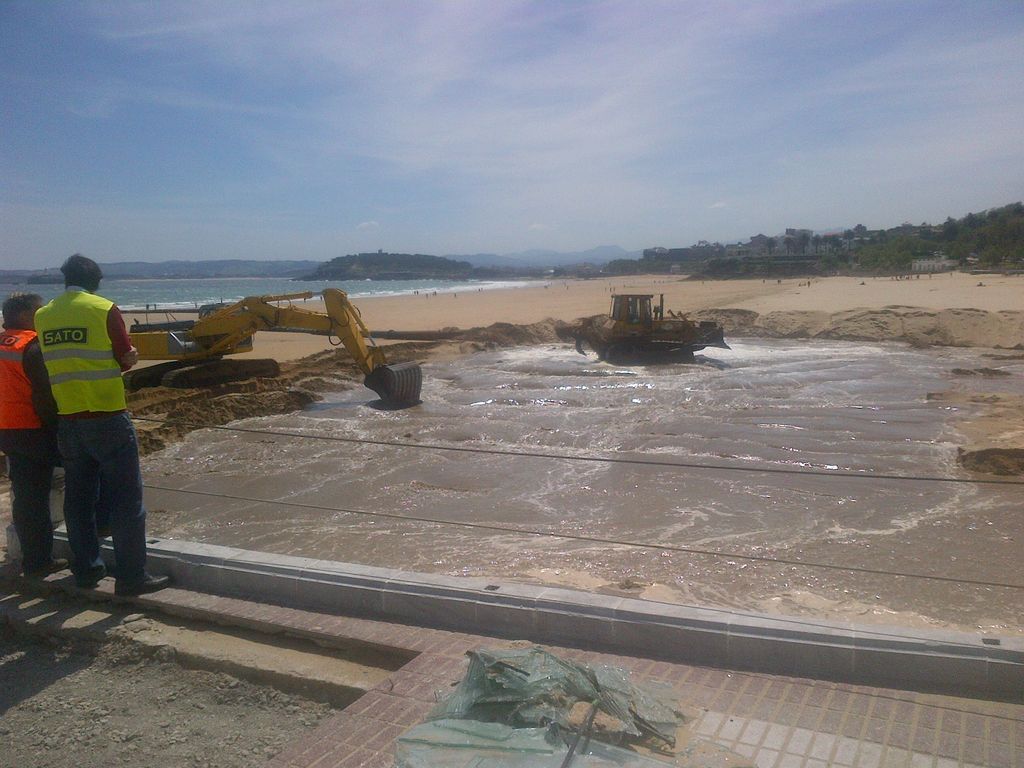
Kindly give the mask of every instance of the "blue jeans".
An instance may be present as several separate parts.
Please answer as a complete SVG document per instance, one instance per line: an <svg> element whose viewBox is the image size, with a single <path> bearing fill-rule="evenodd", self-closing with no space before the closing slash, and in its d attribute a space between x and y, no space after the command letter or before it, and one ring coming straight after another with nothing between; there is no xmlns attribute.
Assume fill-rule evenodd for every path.
<svg viewBox="0 0 1024 768"><path fill-rule="evenodd" d="M120 582L137 583L144 579L146 555L145 524L146 514L142 499L142 481L135 429L127 413L117 413L105 417L78 419L60 418L58 437L59 446L65 469L64 513L72 559L72 570L80 579L102 566L97 531L97 516L109 515L116 564L115 575ZM105 509L97 510L100 503Z"/></svg>

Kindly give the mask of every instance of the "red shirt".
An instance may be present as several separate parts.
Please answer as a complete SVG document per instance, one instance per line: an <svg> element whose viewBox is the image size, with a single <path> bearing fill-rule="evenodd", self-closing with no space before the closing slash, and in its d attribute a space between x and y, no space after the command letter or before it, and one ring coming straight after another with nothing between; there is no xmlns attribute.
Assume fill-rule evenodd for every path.
<svg viewBox="0 0 1024 768"><path fill-rule="evenodd" d="M131 349L132 344L120 311L117 305L112 305L108 312L106 323L108 335L112 343L114 358L119 361ZM131 367L121 364L122 371L126 371Z"/></svg>

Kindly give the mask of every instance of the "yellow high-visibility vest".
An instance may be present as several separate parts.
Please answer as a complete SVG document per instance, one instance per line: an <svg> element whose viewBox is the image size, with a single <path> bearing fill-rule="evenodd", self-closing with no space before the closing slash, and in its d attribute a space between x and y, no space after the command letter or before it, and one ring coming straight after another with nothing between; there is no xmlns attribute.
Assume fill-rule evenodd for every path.
<svg viewBox="0 0 1024 768"><path fill-rule="evenodd" d="M37 311L34 323L60 416L85 412L116 412L126 409L125 391L119 364L113 355L113 347L107 329L107 316L113 302L87 292L71 290L62 294Z"/></svg>

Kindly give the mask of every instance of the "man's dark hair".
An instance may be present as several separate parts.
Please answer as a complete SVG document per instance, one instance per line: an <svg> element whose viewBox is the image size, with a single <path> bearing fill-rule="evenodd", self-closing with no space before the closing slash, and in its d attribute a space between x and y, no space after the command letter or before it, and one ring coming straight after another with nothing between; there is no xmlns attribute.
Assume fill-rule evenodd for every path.
<svg viewBox="0 0 1024 768"><path fill-rule="evenodd" d="M42 297L36 294L28 293L16 293L11 295L2 303L2 314L4 327L12 330L24 328L23 321L26 315L30 317L44 303ZM27 328L31 328L30 322Z"/></svg>
<svg viewBox="0 0 1024 768"><path fill-rule="evenodd" d="M80 254L74 254L66 259L60 270L63 274L65 279L65 286L79 286L91 292L97 290L103 276L99 265L91 259Z"/></svg>

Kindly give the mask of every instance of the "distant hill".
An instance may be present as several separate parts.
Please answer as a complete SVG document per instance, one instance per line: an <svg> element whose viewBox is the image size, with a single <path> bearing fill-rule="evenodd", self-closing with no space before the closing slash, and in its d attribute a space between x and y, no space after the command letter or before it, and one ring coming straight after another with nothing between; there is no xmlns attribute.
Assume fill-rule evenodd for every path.
<svg viewBox="0 0 1024 768"><path fill-rule="evenodd" d="M474 269L471 263L432 255L375 252L355 254L335 258L319 266L313 271L301 277L307 280L362 280L366 279L383 280L446 279L456 280L473 278Z"/></svg>
<svg viewBox="0 0 1024 768"><path fill-rule="evenodd" d="M520 268L525 267L554 267L586 263L596 265L602 265L614 260L621 259L640 258L641 251L629 252L619 246L601 246L583 251L563 252L551 250L536 249L500 255L488 253L481 253L465 255L450 255L449 258L465 260L477 267Z"/></svg>

